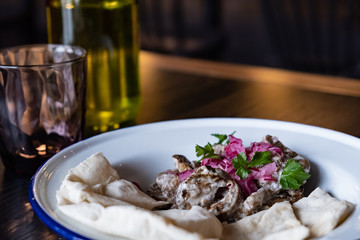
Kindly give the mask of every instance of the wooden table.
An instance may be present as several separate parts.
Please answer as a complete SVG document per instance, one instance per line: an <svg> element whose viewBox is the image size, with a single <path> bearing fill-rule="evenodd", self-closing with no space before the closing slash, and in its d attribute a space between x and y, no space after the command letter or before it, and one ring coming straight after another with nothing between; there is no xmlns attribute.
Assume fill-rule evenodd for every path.
<svg viewBox="0 0 360 240"><path fill-rule="evenodd" d="M142 51L141 57L142 92L143 100L142 110L137 119L138 124L177 119L213 117L232 117L274 119L314 125L332 129L360 137L360 80L337 77L324 76L251 66L236 65L159 55ZM29 180L15 177L0 164L0 239L62 239L39 220L32 210L27 195Z"/></svg>

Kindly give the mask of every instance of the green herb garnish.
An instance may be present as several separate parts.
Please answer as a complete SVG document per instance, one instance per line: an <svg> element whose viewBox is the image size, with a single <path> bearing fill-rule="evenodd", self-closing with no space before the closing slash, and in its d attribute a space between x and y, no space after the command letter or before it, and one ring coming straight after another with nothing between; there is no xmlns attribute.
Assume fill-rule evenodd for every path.
<svg viewBox="0 0 360 240"><path fill-rule="evenodd" d="M248 168L253 168L258 167L262 165L266 165L272 162L271 158L270 157L270 151L266 151L262 152L255 152L250 162L248 161L245 153L241 152L241 153L237 155L237 157L232 160L232 164L237 171L236 170L236 174L242 179L245 179L248 175L252 173L252 171Z"/></svg>
<svg viewBox="0 0 360 240"><path fill-rule="evenodd" d="M198 145L197 144L195 148L196 152L196 156L198 157L202 156L202 157L199 161L206 158L219 159L220 157L214 153L214 149L213 149L211 144L209 143L202 147Z"/></svg>
<svg viewBox="0 0 360 240"><path fill-rule="evenodd" d="M219 139L218 143L216 144L222 144L226 139L227 141L228 136L229 135L223 134L210 134L213 136Z"/></svg>
<svg viewBox="0 0 360 240"><path fill-rule="evenodd" d="M249 162L248 161L245 153L242 152L236 156L237 157L233 159L231 163L237 171L236 172L237 175L242 179L246 178L251 172L252 171L248 169Z"/></svg>
<svg viewBox="0 0 360 240"><path fill-rule="evenodd" d="M232 133L228 135L224 134L216 134L218 133L210 134L213 136L217 138L218 138L218 142L215 144L223 144L225 140L226 142L226 139L228 144L229 140L228 142L228 137L229 135L233 135L237 132L235 131L233 132Z"/></svg>
<svg viewBox="0 0 360 240"><path fill-rule="evenodd" d="M294 159L290 159L286 164L281 176L280 181L281 186L285 189L289 189L298 190L303 183L304 185L304 181L308 179L311 175L309 173L305 172L303 168L301 167L300 163L296 162Z"/></svg>
<svg viewBox="0 0 360 240"><path fill-rule="evenodd" d="M256 167L262 165L266 165L272 162L271 158L270 157L271 154L270 151L266 151L262 152L255 152L253 156L251 161L249 163L248 167Z"/></svg>

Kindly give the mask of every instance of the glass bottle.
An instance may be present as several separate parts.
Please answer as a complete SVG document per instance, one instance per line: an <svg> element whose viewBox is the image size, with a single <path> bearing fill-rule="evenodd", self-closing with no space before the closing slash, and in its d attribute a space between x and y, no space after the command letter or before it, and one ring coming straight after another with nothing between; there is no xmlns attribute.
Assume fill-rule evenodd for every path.
<svg viewBox="0 0 360 240"><path fill-rule="evenodd" d="M138 4L136 0L46 0L46 6L48 33L48 42L53 43L60 43L81 46L87 50L87 106L85 134L89 136L126 126L134 124L140 105L139 58L138 13Z"/></svg>

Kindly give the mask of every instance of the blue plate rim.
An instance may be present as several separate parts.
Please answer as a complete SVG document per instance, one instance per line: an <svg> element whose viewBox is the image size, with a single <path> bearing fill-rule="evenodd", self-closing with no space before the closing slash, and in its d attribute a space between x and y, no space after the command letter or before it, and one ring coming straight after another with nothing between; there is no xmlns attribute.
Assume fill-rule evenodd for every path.
<svg viewBox="0 0 360 240"><path fill-rule="evenodd" d="M41 207L36 200L34 196L34 177L37 173L31 178L30 184L28 190L29 201L31 206L33 210L42 222L58 234L67 239L76 240L91 240L91 239L72 231L56 221L47 214Z"/></svg>

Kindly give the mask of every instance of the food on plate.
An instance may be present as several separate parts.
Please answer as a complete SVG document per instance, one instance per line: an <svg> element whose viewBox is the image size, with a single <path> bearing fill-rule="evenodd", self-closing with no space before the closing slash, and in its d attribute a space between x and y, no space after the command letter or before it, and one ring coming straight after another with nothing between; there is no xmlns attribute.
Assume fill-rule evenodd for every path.
<svg viewBox="0 0 360 240"><path fill-rule="evenodd" d="M105 234L133 239L197 239L201 240L212 239L230 240L243 239L247 240L268 239L305 239L322 236L336 227L347 218L354 208L352 203L334 198L318 187L307 197L303 196L304 185L310 176L310 164L308 160L282 144L275 136L265 136L261 142L255 142L246 148L240 139L233 136L216 134L219 141L215 144L208 144L202 147L196 146L197 156L201 159L191 162L183 155L173 155L176 169L160 173L149 191L150 196L143 192L133 183L121 178L102 153L96 153L69 171L56 194L59 212Z"/></svg>
<svg viewBox="0 0 360 240"><path fill-rule="evenodd" d="M229 224L225 223L223 225L224 228L223 233L222 240L243 239L241 240L270 239L289 239L293 240L300 239L306 239L309 235L309 229L301 224L301 222L296 218L291 205L288 201L276 203L267 210L265 210L244 218L234 223Z"/></svg>
<svg viewBox="0 0 360 240"><path fill-rule="evenodd" d="M169 203L154 200L141 191L132 183L120 178L117 172L103 155L102 153L98 153L91 156L76 167L70 170L57 193L58 210L64 214L90 227L102 232L112 235L124 237L131 239L148 239L161 240L176 239L180 240L189 239L199 240L208 239L220 239L222 232L222 226L219 220L212 214L208 211L200 207L195 207L190 210L178 210L152 211L150 210ZM183 224L186 222L190 224Z"/></svg>
<svg viewBox="0 0 360 240"><path fill-rule="evenodd" d="M76 204L86 202L96 202L105 206L116 205L120 205L126 202L139 207L150 210L159 206L166 205L167 202L157 201L147 195L141 191L132 183L120 178L117 172L109 163L102 153L97 153L88 158L87 160L82 162L75 168L71 169L65 178L56 196L59 206L63 206L69 204Z"/></svg>
<svg viewBox="0 0 360 240"><path fill-rule="evenodd" d="M320 188L316 188L309 196L301 199L293 204L293 207L295 214L302 223L310 229L310 237L319 237L324 235L329 232L346 219L354 209L354 205L348 201L342 200L337 199L331 196Z"/></svg>
<svg viewBox="0 0 360 240"><path fill-rule="evenodd" d="M189 209L193 206L200 206L215 214L222 221L232 222L270 207L275 203L283 201L295 202L303 197L303 187L310 175L310 164L308 160L284 145L275 137L268 135L263 138L261 142L254 142L248 147L244 146L242 140L231 135L213 134L220 140L214 144L209 143L204 146L196 146L197 156L202 158L200 160L191 162L184 156L174 154L173 158L177 169L168 170L159 174L154 183L148 191L149 195L156 199L172 203L172 208Z"/></svg>
<svg viewBox="0 0 360 240"><path fill-rule="evenodd" d="M347 218L354 208L353 204L347 201L334 198L320 188L316 188L310 195L299 200L291 205L288 201L280 202L276 203L268 209L246 217L234 223L223 223L223 235L220 240L231 240L235 239L250 240L262 239L269 240L290 239L294 240L299 239L306 239L320 237L324 235L332 230Z"/></svg>

